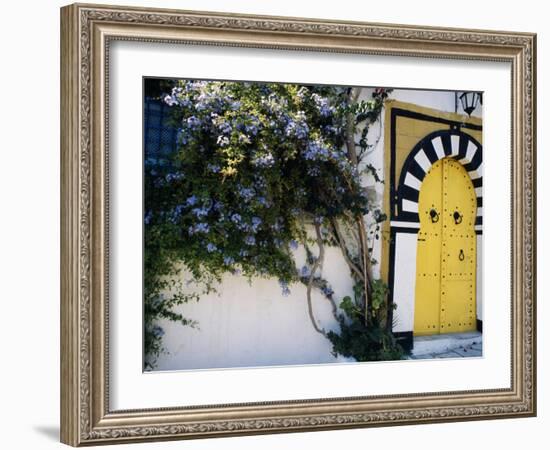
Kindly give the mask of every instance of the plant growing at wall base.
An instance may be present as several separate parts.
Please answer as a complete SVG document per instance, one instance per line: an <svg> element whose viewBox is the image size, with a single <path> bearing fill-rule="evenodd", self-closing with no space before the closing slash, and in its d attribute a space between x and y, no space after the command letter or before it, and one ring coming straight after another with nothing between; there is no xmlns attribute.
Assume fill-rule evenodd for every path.
<svg viewBox="0 0 550 450"><path fill-rule="evenodd" d="M384 361L400 359L405 355L403 348L398 344L393 334L384 325L383 320L380 316L381 310L385 302L385 296L387 292L387 287L381 280L374 280L373 285L373 299L372 303L374 312L368 319L363 310L357 306L358 301L348 296L344 297L339 306L343 313L339 317L340 333L329 331L327 336L333 345L333 353L354 358L358 361ZM356 296L361 294L362 286L357 284L354 290Z"/></svg>

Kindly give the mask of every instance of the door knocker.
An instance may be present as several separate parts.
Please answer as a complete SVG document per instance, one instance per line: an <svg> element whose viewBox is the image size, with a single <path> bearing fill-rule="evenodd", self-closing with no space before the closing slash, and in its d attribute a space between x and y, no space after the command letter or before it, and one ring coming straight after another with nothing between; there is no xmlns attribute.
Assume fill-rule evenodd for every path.
<svg viewBox="0 0 550 450"><path fill-rule="evenodd" d="M460 224L462 221L463 216L457 211L455 211L453 215L454 221L456 225Z"/></svg>
<svg viewBox="0 0 550 450"><path fill-rule="evenodd" d="M439 214L435 209L431 209L429 213L431 220L432 223L437 223L439 220Z"/></svg>
<svg viewBox="0 0 550 450"><path fill-rule="evenodd" d="M463 250L461 249L459 253L459 260L462 261L466 258L465 257Z"/></svg>

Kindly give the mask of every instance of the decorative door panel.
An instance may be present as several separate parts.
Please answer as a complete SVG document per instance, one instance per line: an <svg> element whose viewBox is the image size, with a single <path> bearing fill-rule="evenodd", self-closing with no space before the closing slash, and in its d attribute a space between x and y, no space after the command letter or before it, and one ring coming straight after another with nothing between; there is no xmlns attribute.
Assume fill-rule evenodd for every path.
<svg viewBox="0 0 550 450"><path fill-rule="evenodd" d="M473 305L469 300L475 295L475 291L468 287L468 284L460 280L455 280L451 279L443 282L442 281L441 308L440 324L441 323L440 333L451 333L471 331L476 329L475 312L475 300Z"/></svg>
<svg viewBox="0 0 550 450"><path fill-rule="evenodd" d="M414 326L415 334L431 334L438 333L440 328L440 306L441 274L442 224L441 215L443 207L442 200L443 161L437 161L428 171L422 185L419 197L418 209L421 227L418 235L416 272L415 303L415 319Z"/></svg>
<svg viewBox="0 0 550 450"><path fill-rule="evenodd" d="M421 335L476 330L476 278L476 235L474 229L477 209L476 196L470 177L462 165L452 158L445 158L436 162L427 173L420 190L418 204L420 223L420 230L418 234L416 278L414 334Z"/></svg>
<svg viewBox="0 0 550 450"><path fill-rule="evenodd" d="M427 233L419 233L418 253L424 255L417 261L416 287L415 322L415 334L430 334L437 333L440 327L440 299L439 301L441 287L440 282L441 278L440 267L440 251L439 238Z"/></svg>

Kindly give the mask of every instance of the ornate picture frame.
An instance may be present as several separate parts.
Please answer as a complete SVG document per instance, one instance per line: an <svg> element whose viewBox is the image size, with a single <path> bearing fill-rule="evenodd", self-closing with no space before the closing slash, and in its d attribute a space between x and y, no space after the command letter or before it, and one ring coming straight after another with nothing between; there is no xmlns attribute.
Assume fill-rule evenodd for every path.
<svg viewBox="0 0 550 450"><path fill-rule="evenodd" d="M360 427L535 416L536 412L536 106L536 34L424 27L218 13L75 4L61 8L61 441L72 446L269 433L308 431ZM299 400L243 402L228 404L123 410L110 408L109 355L109 206L109 71L110 44L116 41L154 42L164 44L197 44L262 49L273 49L457 60L507 62L511 67L511 223L511 324L510 387L467 391L431 392Z"/></svg>

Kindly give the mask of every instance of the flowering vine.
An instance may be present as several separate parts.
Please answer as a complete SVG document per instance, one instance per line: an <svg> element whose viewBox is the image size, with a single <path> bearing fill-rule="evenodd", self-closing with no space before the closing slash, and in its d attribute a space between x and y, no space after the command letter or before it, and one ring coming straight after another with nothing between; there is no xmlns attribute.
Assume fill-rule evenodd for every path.
<svg viewBox="0 0 550 450"><path fill-rule="evenodd" d="M154 366L154 357L162 351L162 331L156 320L165 318L193 326L197 324L174 311L174 307L186 302L199 300L200 296L215 289L223 274L229 272L250 277L276 277L283 295L288 295L294 281L306 285L309 316L315 330L333 341L336 352L338 336L321 328L313 315L311 294L317 288L331 304L334 316L344 328L356 319L344 307L339 310L332 288L321 276L326 244L340 247L356 285L355 303L363 314L364 328L370 324L380 306L373 308L372 294L375 286L370 267L372 263L364 218L370 214L378 224L386 216L371 202L361 181L363 173L374 169L361 161L369 147L366 137L369 125L377 120L388 92L382 89L375 90L370 101L359 101L359 90L341 87L264 83L193 81L178 81L162 100L172 108L174 124L178 127L178 147L167 165L150 156L145 161L145 349L149 366ZM304 246L307 254L306 265L297 269L293 252L300 245ZM184 281L181 262L190 279ZM357 133L362 137L355 143Z"/></svg>

